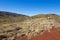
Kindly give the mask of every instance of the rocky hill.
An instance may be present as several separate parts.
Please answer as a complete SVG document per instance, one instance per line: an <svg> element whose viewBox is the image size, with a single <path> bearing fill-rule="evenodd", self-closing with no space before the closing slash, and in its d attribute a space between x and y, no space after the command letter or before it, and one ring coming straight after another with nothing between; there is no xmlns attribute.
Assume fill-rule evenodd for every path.
<svg viewBox="0 0 60 40"><path fill-rule="evenodd" d="M16 22L20 22L28 18L29 18L29 16L20 14L12 13L12 12L0 11L0 24L3 23L3 24L6 23L11 23ZM22 19L22 20L21 21L21 19Z"/></svg>
<svg viewBox="0 0 60 40"><path fill-rule="evenodd" d="M6 23L6 24L2 24L2 25L0 25L0 40L25 40L26 39L26 40L35 40L36 37L36 40L38 39L39 40L39 37L41 37L40 39L42 40L49 40L49 39L43 39L43 38L46 38L46 35L48 38L54 37L55 38L55 36L54 35L56 35L57 37L60 37L60 36L57 35L57 33L60 34L58 29L58 31L54 29L60 28L60 15L56 15L56 14L46 14L46 15L38 15L38 16L32 16L32 17L30 17L24 20L25 21L13 22L13 23ZM60 39L57 38L58 40L60 40ZM53 36L50 36L50 35L53 35ZM46 33L45 31L47 31ZM43 35L42 37L41 35ZM20 15L19 15L20 18ZM25 18L23 17L23 18ZM55 32L55 31L57 31ZM49 34L49 36L48 35ZM14 16L15 17L15 16ZM12 17L11 17L12 18ZM18 18L18 17L17 17ZM22 20L22 19L21 19ZM56 34L55 34L56 33ZM54 34L54 35L53 34ZM42 39L41 39L42 38Z"/></svg>

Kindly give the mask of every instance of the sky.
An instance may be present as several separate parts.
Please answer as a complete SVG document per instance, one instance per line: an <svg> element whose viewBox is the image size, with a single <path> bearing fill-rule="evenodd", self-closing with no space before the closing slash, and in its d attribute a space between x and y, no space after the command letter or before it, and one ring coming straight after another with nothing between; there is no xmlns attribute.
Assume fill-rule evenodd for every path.
<svg viewBox="0 0 60 40"><path fill-rule="evenodd" d="M0 11L6 11L15 13L27 15L31 16L39 14L53 14L51 13L55 14L59 14L60 16L60 0L0 0Z"/></svg>

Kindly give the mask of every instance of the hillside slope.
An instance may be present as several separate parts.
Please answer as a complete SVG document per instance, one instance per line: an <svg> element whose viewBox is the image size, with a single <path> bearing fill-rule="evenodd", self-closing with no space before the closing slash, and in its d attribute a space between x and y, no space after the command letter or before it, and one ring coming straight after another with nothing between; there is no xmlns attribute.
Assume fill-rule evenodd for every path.
<svg viewBox="0 0 60 40"><path fill-rule="evenodd" d="M0 11L0 23L8 23L19 22L26 20L28 17L29 19L29 16L20 14L18 14L10 12Z"/></svg>
<svg viewBox="0 0 60 40"><path fill-rule="evenodd" d="M51 37L54 37L54 39L53 40L55 39L55 37L57 36L57 37L60 37L60 36L58 36L59 33L58 33L59 30L57 28L60 28L60 16L55 14L47 14L47 15L38 15L38 17L36 16L29 17L29 16L24 16L24 17L22 16L22 19L20 15L14 14L14 16L12 14L11 15L9 14L9 19L12 18L13 21L10 20L11 23L9 23L8 22L5 24L0 25L0 38L1 40L37 40L38 39L38 40L40 39L43 40L43 38L45 38L47 36L47 37L52 39ZM8 18L8 17L3 17L3 18L1 18L3 20L3 18L5 18L5 19ZM55 34L54 33L56 33L56 36L54 36ZM21 21L18 18L20 18L21 19ZM60 40L59 38L56 39ZM17 20L19 20L17 23ZM50 36L50 35L53 35L53 36ZM15 15L17 15L16 17ZM16 22L14 20L16 20ZM46 40L48 40L47 38ZM16 19L17 18L17 20ZM26 19L28 19L26 20ZM12 23L12 22L14 22ZM43 35L41 36L41 35ZM40 37L42 37L40 38ZM35 39L35 38L37 38ZM6 14L5 14L6 15ZM27 17L27 18L26 18ZM24 19L24 20L23 20ZM7 20L8 21L8 20ZM57 31L58 30L58 31ZM57 33L58 33L58 34Z"/></svg>

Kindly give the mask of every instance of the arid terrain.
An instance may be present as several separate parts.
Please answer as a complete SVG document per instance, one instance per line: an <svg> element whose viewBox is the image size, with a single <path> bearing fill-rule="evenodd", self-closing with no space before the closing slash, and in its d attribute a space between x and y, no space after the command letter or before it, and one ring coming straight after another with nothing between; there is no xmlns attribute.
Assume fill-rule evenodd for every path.
<svg viewBox="0 0 60 40"><path fill-rule="evenodd" d="M33 16L28 16L14 13L9 12L5 12L1 11L0 14L0 40L60 40L60 15L54 14L41 14Z"/></svg>

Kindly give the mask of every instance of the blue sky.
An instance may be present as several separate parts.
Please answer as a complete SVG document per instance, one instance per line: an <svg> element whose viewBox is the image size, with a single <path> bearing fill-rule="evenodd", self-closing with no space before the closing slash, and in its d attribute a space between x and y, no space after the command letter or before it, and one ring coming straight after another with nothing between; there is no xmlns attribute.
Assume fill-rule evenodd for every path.
<svg viewBox="0 0 60 40"><path fill-rule="evenodd" d="M29 15L30 16L38 14L46 14L50 13L59 14L60 12L60 0L0 0L0 11L4 11L13 12L21 14Z"/></svg>

